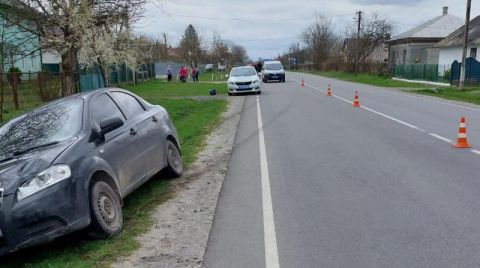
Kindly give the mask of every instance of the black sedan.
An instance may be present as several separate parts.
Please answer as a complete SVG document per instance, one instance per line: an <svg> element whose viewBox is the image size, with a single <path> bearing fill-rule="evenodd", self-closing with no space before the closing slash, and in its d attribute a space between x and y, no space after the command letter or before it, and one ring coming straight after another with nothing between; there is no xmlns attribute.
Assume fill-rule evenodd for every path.
<svg viewBox="0 0 480 268"><path fill-rule="evenodd" d="M177 133L166 110L159 106L152 105L130 92L114 88L110 88L76 95L58 100L36 109L29 113L15 119L0 128L0 255L28 246L48 241L76 230L87 228L89 234L96 238L108 238L119 233L123 227L122 200L159 171L163 171L170 176L181 176L183 169Z"/></svg>

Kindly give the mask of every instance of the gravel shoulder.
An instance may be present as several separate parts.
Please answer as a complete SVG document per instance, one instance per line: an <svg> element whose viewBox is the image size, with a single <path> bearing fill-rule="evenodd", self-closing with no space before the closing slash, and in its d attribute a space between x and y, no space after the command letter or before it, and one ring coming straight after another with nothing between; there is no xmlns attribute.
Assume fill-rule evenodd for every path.
<svg viewBox="0 0 480 268"><path fill-rule="evenodd" d="M152 216L155 222L150 231L137 238L141 246L133 254L114 263L111 267L201 267L220 191L222 187L240 118L244 103L246 97L236 97L228 98L229 102L228 110L223 114L223 120L219 127L208 136L204 149L199 154L196 160L183 177L172 182L172 198L162 204L154 211Z"/></svg>

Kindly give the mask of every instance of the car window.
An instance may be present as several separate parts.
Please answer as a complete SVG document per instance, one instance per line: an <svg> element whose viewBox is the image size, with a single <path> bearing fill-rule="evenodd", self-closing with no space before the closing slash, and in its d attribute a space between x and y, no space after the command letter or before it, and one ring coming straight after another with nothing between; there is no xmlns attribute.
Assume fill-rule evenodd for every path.
<svg viewBox="0 0 480 268"><path fill-rule="evenodd" d="M40 108L7 124L0 128L0 155L5 155L15 151L20 151L43 144L54 142L59 142L67 140L75 136L82 129L83 107L83 99L74 99Z"/></svg>
<svg viewBox="0 0 480 268"><path fill-rule="evenodd" d="M230 76L233 77L250 76L256 75L256 72L254 68L253 67L249 67L247 68L236 68L232 69L231 74Z"/></svg>
<svg viewBox="0 0 480 268"><path fill-rule="evenodd" d="M130 95L120 92L112 92L111 94L117 99L120 104L124 106L128 113L134 117L144 112L145 110L141 104L139 103L137 99Z"/></svg>
<svg viewBox="0 0 480 268"><path fill-rule="evenodd" d="M106 94L102 94L96 98L95 99L92 105L92 119L94 123L100 124L101 121L108 118L115 117L119 117L123 119L125 119L125 118L121 111L112 99Z"/></svg>
<svg viewBox="0 0 480 268"><path fill-rule="evenodd" d="M268 63L270 64L266 64L265 67L266 70L282 70L283 68L282 64L278 63Z"/></svg>

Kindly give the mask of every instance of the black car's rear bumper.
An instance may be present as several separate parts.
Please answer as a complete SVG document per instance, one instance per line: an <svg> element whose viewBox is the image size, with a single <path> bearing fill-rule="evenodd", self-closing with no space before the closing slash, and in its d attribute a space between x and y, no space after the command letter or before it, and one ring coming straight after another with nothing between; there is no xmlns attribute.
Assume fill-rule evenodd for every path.
<svg viewBox="0 0 480 268"><path fill-rule="evenodd" d="M88 193L77 180L68 179L35 194L18 202L15 194L4 197L2 205L0 209L0 256L25 247L50 241L57 237L88 226L90 222L89 210Z"/></svg>

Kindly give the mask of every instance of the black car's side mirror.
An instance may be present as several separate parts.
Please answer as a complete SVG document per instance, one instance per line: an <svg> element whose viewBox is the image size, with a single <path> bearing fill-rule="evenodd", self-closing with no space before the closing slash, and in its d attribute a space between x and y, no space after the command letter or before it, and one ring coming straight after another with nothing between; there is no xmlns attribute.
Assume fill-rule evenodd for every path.
<svg viewBox="0 0 480 268"><path fill-rule="evenodd" d="M110 117L112 118L107 118L101 121L100 124L100 134L103 136L108 133L111 132L116 129L120 128L124 124L123 120L119 117Z"/></svg>
<svg viewBox="0 0 480 268"><path fill-rule="evenodd" d="M95 141L99 142L97 141L103 142L105 139L105 134L111 132L120 127L124 124L123 120L119 117L110 117L112 118L107 118L101 121L99 125L94 125L93 130L92 128L92 133L89 139L89 142Z"/></svg>

